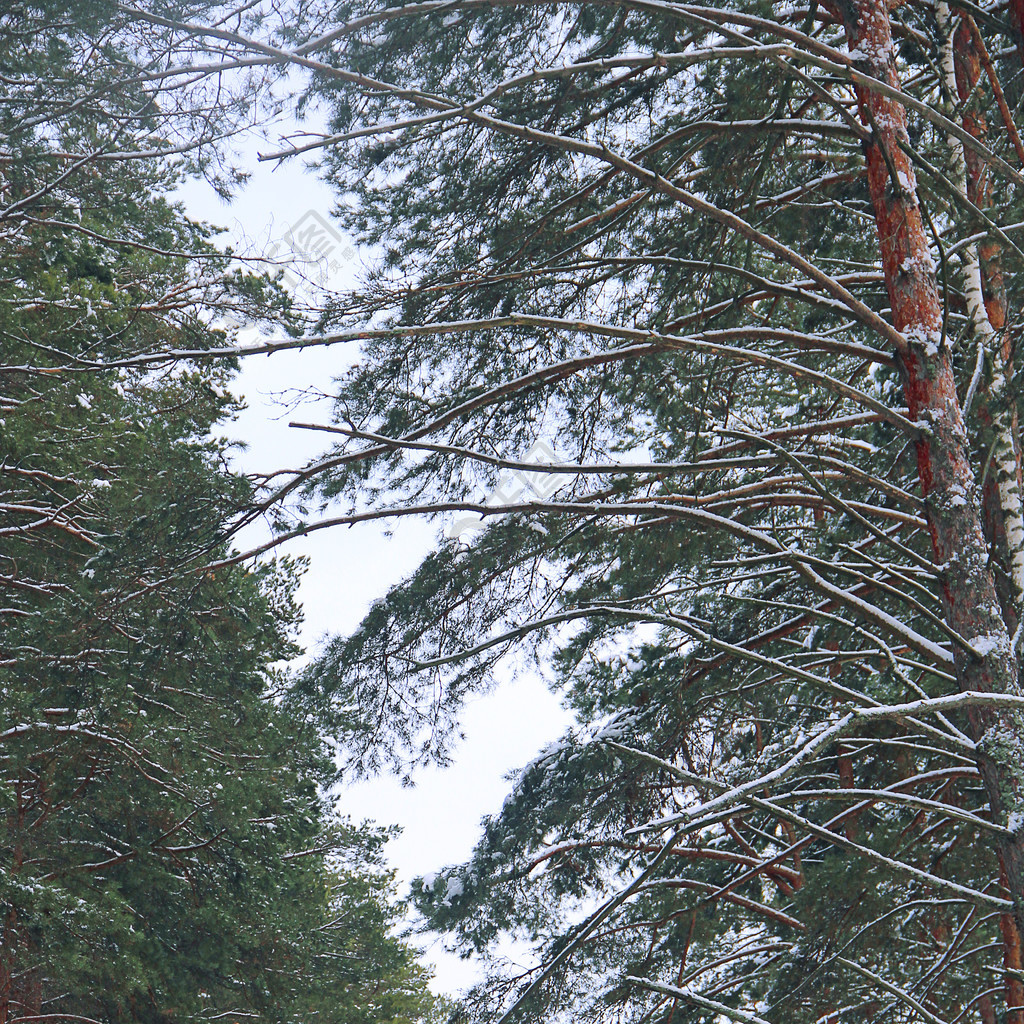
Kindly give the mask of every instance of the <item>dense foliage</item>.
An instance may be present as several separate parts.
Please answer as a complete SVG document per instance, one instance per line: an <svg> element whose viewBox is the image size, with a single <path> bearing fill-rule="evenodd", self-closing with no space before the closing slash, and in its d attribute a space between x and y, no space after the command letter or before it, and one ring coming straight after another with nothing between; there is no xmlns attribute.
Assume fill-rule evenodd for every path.
<svg viewBox="0 0 1024 1024"><path fill-rule="evenodd" d="M383 256L364 288L326 309L314 344L361 340L364 359L339 382L334 449L274 484L254 506L300 520L294 532L388 516L433 514L445 528L435 553L288 686L285 702L332 735L346 767L401 769L450 754L465 697L491 685L499 659L539 661L577 717L578 726L524 769L469 860L417 884L419 908L468 955L487 956L510 931L533 943L537 963L521 969L495 956L491 975L465 1006L473 1017L674 1022L1024 1021L1024 698L1019 677L1024 628L1024 525L1015 348L1019 324L1024 6L1016 0L955 9L940 0L872 0L703 7L660 0L544 4L520 0L433 0L412 4L191 6L185 11L117 6L117 24L166 48L154 74L172 92L152 130L210 174L207 158L177 140L220 130L219 83L235 80L235 99L290 64L311 74L306 103L331 114L328 134L296 135L272 159L316 150L347 225ZM169 508L150 513L214 574L131 561L129 536L100 540L143 623L90 613L111 642L147 642L153 572L175 591L187 577L216 611L195 642L208 659L234 580L261 584L218 563L224 524L253 498L221 476L194 490L211 498L210 534L189 534ZM168 349L209 345L209 331L180 313L160 320L192 335L150 334L145 366L164 366ZM86 351L61 339L46 383L59 391ZM173 450L210 472L193 435L180 427ZM13 614L61 596L27 590ZM258 626L263 591L243 630L274 647ZM206 386L178 369L160 387ZM234 936L253 950L242 907ZM167 758L163 732L151 740L153 759ZM36 536L68 528L51 514ZM52 131L38 143L56 163Z"/></svg>
<svg viewBox="0 0 1024 1024"><path fill-rule="evenodd" d="M294 478L345 523L379 512L435 514L447 533L416 574L380 601L353 635L336 639L298 685L355 765L372 770L448 755L466 694L489 686L499 659L540 659L580 725L525 769L470 860L420 883L419 908L467 954L482 955L508 930L533 942L539 966L525 971L497 959L472 1013L580 1020L1021 1020L1020 751L1020 452L1013 360L1019 291L1020 145L1014 120L1022 94L1015 5L952 10L942 3L771 5L456 3L340 6L301 54L316 57L312 94L333 111L330 138L313 142L348 225L385 254L362 292L340 297L324 319L324 332L365 331L365 359L339 386L336 448ZM539 440L555 449L558 474L529 466Z"/></svg>
<svg viewBox="0 0 1024 1024"><path fill-rule="evenodd" d="M204 353L227 340L210 323L227 309L291 329L285 293L267 277L241 274L166 194L182 171L158 152L192 117L208 131L212 121L146 85L146 62L170 56L152 32L148 55L115 3L21 4L0 13L0 252L0 986L0 1020L183 1021L235 1018L277 1021L412 1022L431 1012L425 974L393 931L402 914L380 852L388 834L341 819L323 793L334 769L314 728L283 703L282 661L295 655L297 563L284 559L250 568L228 562L232 530L252 500L252 482L229 469L230 449L218 433L235 406L227 391L233 360L210 367L196 358L133 366L135 355L156 348Z"/></svg>

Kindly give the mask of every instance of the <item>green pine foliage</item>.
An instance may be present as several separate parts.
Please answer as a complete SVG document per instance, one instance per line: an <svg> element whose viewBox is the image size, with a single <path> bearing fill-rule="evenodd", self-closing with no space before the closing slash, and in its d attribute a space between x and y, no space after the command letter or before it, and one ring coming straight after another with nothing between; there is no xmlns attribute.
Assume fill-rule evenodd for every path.
<svg viewBox="0 0 1024 1024"><path fill-rule="evenodd" d="M283 663L297 654L295 590L302 563L287 557L250 567L232 562L232 533L254 500L252 482L230 469L231 449L220 433L237 406L226 390L235 366L177 359L152 365L132 362L142 352L217 349L227 340L213 319L228 310L292 331L287 296L270 278L235 271L206 228L190 222L166 194L182 170L161 159L132 157L170 132L175 100L143 89L145 57L116 4L18 4L0 13L0 118L5 142L0 171L0 920L0 1019L177 1022L217 1019L412 1024L433 1012L427 974L396 932L404 913L381 853L388 833L338 817L327 791L334 769L315 725L286 705Z"/></svg>
<svg viewBox="0 0 1024 1024"><path fill-rule="evenodd" d="M801 52L845 48L842 27L820 10L745 3L735 16L676 5L452 4L440 8L340 4L311 91L335 112L321 167L340 195L339 215L384 257L360 293L339 298L322 328L380 325L359 366L340 381L336 423L352 436L327 454L310 491L350 509L426 507L444 525L501 488L536 439L550 440L571 477L554 493L525 492L532 509L492 516L463 544L445 536L413 575L378 602L352 636L335 639L296 684L296 695L339 740L353 767L372 770L450 756L465 696L491 686L499 658L511 673L538 662L577 717L577 727L524 768L469 859L417 884L417 907L467 955L485 956L507 932L531 942L548 975L496 962L470 1013L498 1017L536 980L517 1012L532 1020L719 1021L733 1011L774 1021L922 1020L906 992L941 1020L991 1020L1004 983L997 903L999 868L964 714L874 722L849 732L756 792L700 818L699 806L776 769L849 710L956 693L952 670L933 650L950 639L942 621L941 568L933 565L913 446L897 419L904 405L899 364L866 321L743 232L668 196L668 181L796 251L885 318L889 313L852 89L839 73L767 50L783 40ZM915 112L911 126L922 203L945 290L946 322L966 391L975 361L959 262L945 253L981 222L943 178L950 147L944 131ZM901 81L927 107L950 101L937 72L943 37L932 7L909 4L895 16ZM1013 105L1021 98L1013 28L995 8L984 10L984 31ZM1019 221L1019 189L1005 187L986 214L999 224ZM634 978L705 994L719 1008L652 990ZM660 188L615 164L615 154L660 175ZM1009 294L1020 275L1019 250L1004 249ZM672 832L659 820L698 815L659 857ZM628 897L597 923L589 916L630 885ZM1008 138L992 132L992 153L1008 157ZM991 560L1006 574L1005 553L991 537ZM844 789L888 794L859 804ZM975 423L981 477L987 441Z"/></svg>

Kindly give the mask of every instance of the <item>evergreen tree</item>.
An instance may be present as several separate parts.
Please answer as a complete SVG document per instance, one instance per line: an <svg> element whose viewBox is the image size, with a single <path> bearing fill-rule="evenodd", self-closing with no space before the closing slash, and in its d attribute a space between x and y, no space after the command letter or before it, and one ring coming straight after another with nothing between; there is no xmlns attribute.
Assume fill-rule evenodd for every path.
<svg viewBox="0 0 1024 1024"><path fill-rule="evenodd" d="M366 770L446 756L466 693L488 686L496 660L519 653L549 665L580 726L527 767L469 863L420 884L420 908L471 954L508 929L534 940L544 966L512 978L497 971L475 1011L579 1019L784 1021L1022 1019L1021 696L1018 674L1024 557L1014 368L1021 146L1014 118L1020 96L1018 4L953 11L943 3L748 4L738 9L646 2L543 4L455 2L337 7L274 57L313 67L313 95L332 104L332 135L274 156L317 148L349 226L385 252L378 274L324 317L322 340L364 339L364 362L340 383L335 447L291 482L343 507L313 526L416 513L484 518L467 545L449 539L298 681L297 694ZM527 457L538 438L553 445L559 465L537 469ZM272 54L268 42L234 37L237 59Z"/></svg>
<svg viewBox="0 0 1024 1024"><path fill-rule="evenodd" d="M8 148L0 163L3 269L0 278L0 725L0 1020L169 1021L239 1019L412 1022L432 1009L424 972L394 932L402 913L380 853L387 834L337 818L323 792L333 769L314 726L284 704L281 661L295 654L297 564L287 559L246 569L231 557L231 532L252 501L252 483L228 468L229 447L217 431L236 406L225 390L233 363L204 366L198 359L227 340L209 321L226 307L290 326L285 293L266 277L238 274L204 227L190 223L165 194L183 169L168 165L159 137L202 113L155 92L146 78L166 41L151 37L148 57L116 3L18 5L0 14L0 115ZM191 350L196 358L164 359L156 370L132 361L151 348Z"/></svg>
<svg viewBox="0 0 1024 1024"><path fill-rule="evenodd" d="M1014 364L1022 146L1017 128L1024 6L864 1L735 9L633 0L612 5L446 2L304 10L285 28L264 29L248 7L216 18L132 9L133 18L205 50L215 69L300 65L314 73L311 99L331 104L333 134L271 156L319 148L350 226L385 251L380 273L326 315L317 343L362 339L365 361L340 384L335 448L264 499L267 507L305 489L343 508L296 531L394 514L481 515L484 526L463 546L449 539L295 684L294 698L336 735L353 764L369 769L446 755L466 693L488 686L496 659L518 651L549 664L580 726L527 767L470 861L419 885L421 908L472 954L509 929L533 939L545 965L516 978L495 974L476 1011L578 1019L804 1021L880 1019L1022 1021L1024 862L1019 661L1024 545ZM538 469L527 456L538 437L554 444L559 465Z"/></svg>

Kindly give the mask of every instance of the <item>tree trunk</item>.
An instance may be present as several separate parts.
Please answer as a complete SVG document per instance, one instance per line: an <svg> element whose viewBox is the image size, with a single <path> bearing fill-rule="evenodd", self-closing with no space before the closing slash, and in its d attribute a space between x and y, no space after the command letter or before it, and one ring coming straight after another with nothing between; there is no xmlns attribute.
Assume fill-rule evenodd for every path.
<svg viewBox="0 0 1024 1024"><path fill-rule="evenodd" d="M975 448L985 454L991 447L997 472L983 480L983 523L993 554L1006 569L1012 586L999 588L1004 620L1011 631L1018 626L1021 594L1019 565L1024 554L1020 541L1020 449L1015 409L1007 401L1007 381L1013 375L1010 343L1006 330L1007 308L999 243L987 238L968 253L965 287L975 342L983 347L990 367L989 384L978 395L978 417L983 433ZM952 93L963 106L963 126L975 139L988 144L988 126L977 97L985 58L980 32L970 15L962 14L951 38L953 85ZM1024 1005L1024 990L1021 935L1011 914L1001 914L1000 919L1004 965L1009 969L1006 976L1007 1024L1024 1024ZM959 150L964 194L979 209L991 206L991 188L987 165L973 150L965 150L957 139L954 148ZM1001 865L1001 880L1006 887L1005 865Z"/></svg>
<svg viewBox="0 0 1024 1024"><path fill-rule="evenodd" d="M969 251L970 278L965 288L976 342L985 349L989 371L987 384L978 395L978 419L982 426L981 442L985 452L992 451L993 474L982 483L986 531L994 550L1012 583L1002 596L1004 616L1010 630L1017 629L1024 595L1024 518L1021 501L1021 454L1016 410L1010 396L1009 381L1013 375L1011 346L1006 327L1008 317L999 243L987 238ZM956 96L963 107L963 128L981 142L988 144L988 125L979 101L983 64L990 66L977 25L969 15L962 15L954 35L953 58ZM979 209L991 206L991 185L987 166L975 151L962 149L963 193Z"/></svg>
<svg viewBox="0 0 1024 1024"><path fill-rule="evenodd" d="M873 136L866 145L867 177L879 238L884 273L895 324L905 338L897 354L904 376L904 387L911 418L923 426L916 444L918 472L935 556L941 568L946 621L965 641L954 650L956 676L961 690L1020 694L1017 664L990 568L979 495L970 457L971 447L957 394L951 354L943 329L942 304L917 195L916 176L906 151L910 149L905 107L893 98L864 87L857 88L861 119ZM1024 930L1024 848L1019 833L1024 827L1024 718L1018 713L979 708L969 714L977 761L995 820L1017 834L1000 839L998 853L1005 867L1017 930ZM888 10L885 0L841 0L835 5L844 23L850 52L860 70L892 87L899 87Z"/></svg>

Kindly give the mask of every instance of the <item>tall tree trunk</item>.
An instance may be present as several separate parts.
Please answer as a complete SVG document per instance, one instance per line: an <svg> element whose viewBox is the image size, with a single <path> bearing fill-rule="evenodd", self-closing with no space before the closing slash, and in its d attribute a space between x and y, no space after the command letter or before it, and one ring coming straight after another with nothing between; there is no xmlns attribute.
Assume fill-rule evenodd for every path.
<svg viewBox="0 0 1024 1024"><path fill-rule="evenodd" d="M1016 630L1024 597L1024 517L1021 500L1021 456L1017 418L1009 387L1012 370L1010 339L1005 329L1008 317L999 243L987 238L969 250L965 287L974 337L984 351L989 370L987 384L978 396L978 418L983 427L982 442L987 453L990 449L993 473L983 481L987 534L1010 579L1010 586L1003 596L1004 618L1010 630ZM953 37L952 56L955 95L963 106L963 126L975 139L988 143L988 127L979 102L983 64L991 68L978 27L969 15L962 15ZM957 142L963 194L981 210L991 205L991 187L987 165L978 154Z"/></svg>
<svg viewBox="0 0 1024 1024"><path fill-rule="evenodd" d="M860 86L858 96L861 119L873 134L866 145L867 179L878 232L884 273L895 325L905 339L898 352L910 416L924 428L916 444L918 473L936 559L941 566L946 622L966 641L954 650L956 676L961 690L1020 694L1017 663L990 569L979 494L971 462L971 447L957 394L951 355L943 329L942 304L917 195L915 172L906 151L910 149L905 108L897 99ZM1016 834L998 839L998 853L1006 871L1017 929L1024 930L1024 773L1024 718L1019 713L979 708L969 714L977 761L995 820ZM899 87L888 9L885 0L839 0L835 7L844 22L849 48L860 70L892 87Z"/></svg>
<svg viewBox="0 0 1024 1024"><path fill-rule="evenodd" d="M39 1016L42 1012L42 980L38 971L32 967L31 943L25 935L15 910L12 906L5 913L0 931L0 1024L27 1016ZM13 855L8 871L11 876L19 875L25 859L24 830L27 825L29 801L25 792L33 787L19 779L15 787L15 812L7 826L14 838L12 844Z"/></svg>
<svg viewBox="0 0 1024 1024"><path fill-rule="evenodd" d="M995 470L982 483L983 517L986 533L994 555L1007 570L1011 586L1000 588L1004 620L1011 631L1018 627L1022 595L1020 564L1024 556L1020 495L1020 449L1016 411L1008 400L1008 379L1012 377L1011 347L1006 327L1008 317L999 243L987 238L966 252L964 290L968 303L974 342L983 349L989 368L989 382L978 395L978 419L983 427L975 448L983 452L992 450ZM947 4L936 6L940 24L949 35L949 91L963 106L963 126L975 139L988 144L988 125L977 99L986 58L979 29L970 15L962 14L954 32ZM1006 1024L1024 1024L1024 990L1021 934L1012 915L1002 913L1000 917L1007 1005ZM987 165L976 153L951 138L951 150L956 153L957 181L966 197L981 210L991 206L991 188ZM1006 866L1001 864L1002 883L1006 886Z"/></svg>
<svg viewBox="0 0 1024 1024"><path fill-rule="evenodd" d="M9 1017L9 1011L11 995L13 963L13 911L6 915L0 935L0 1024L7 1024Z"/></svg>

